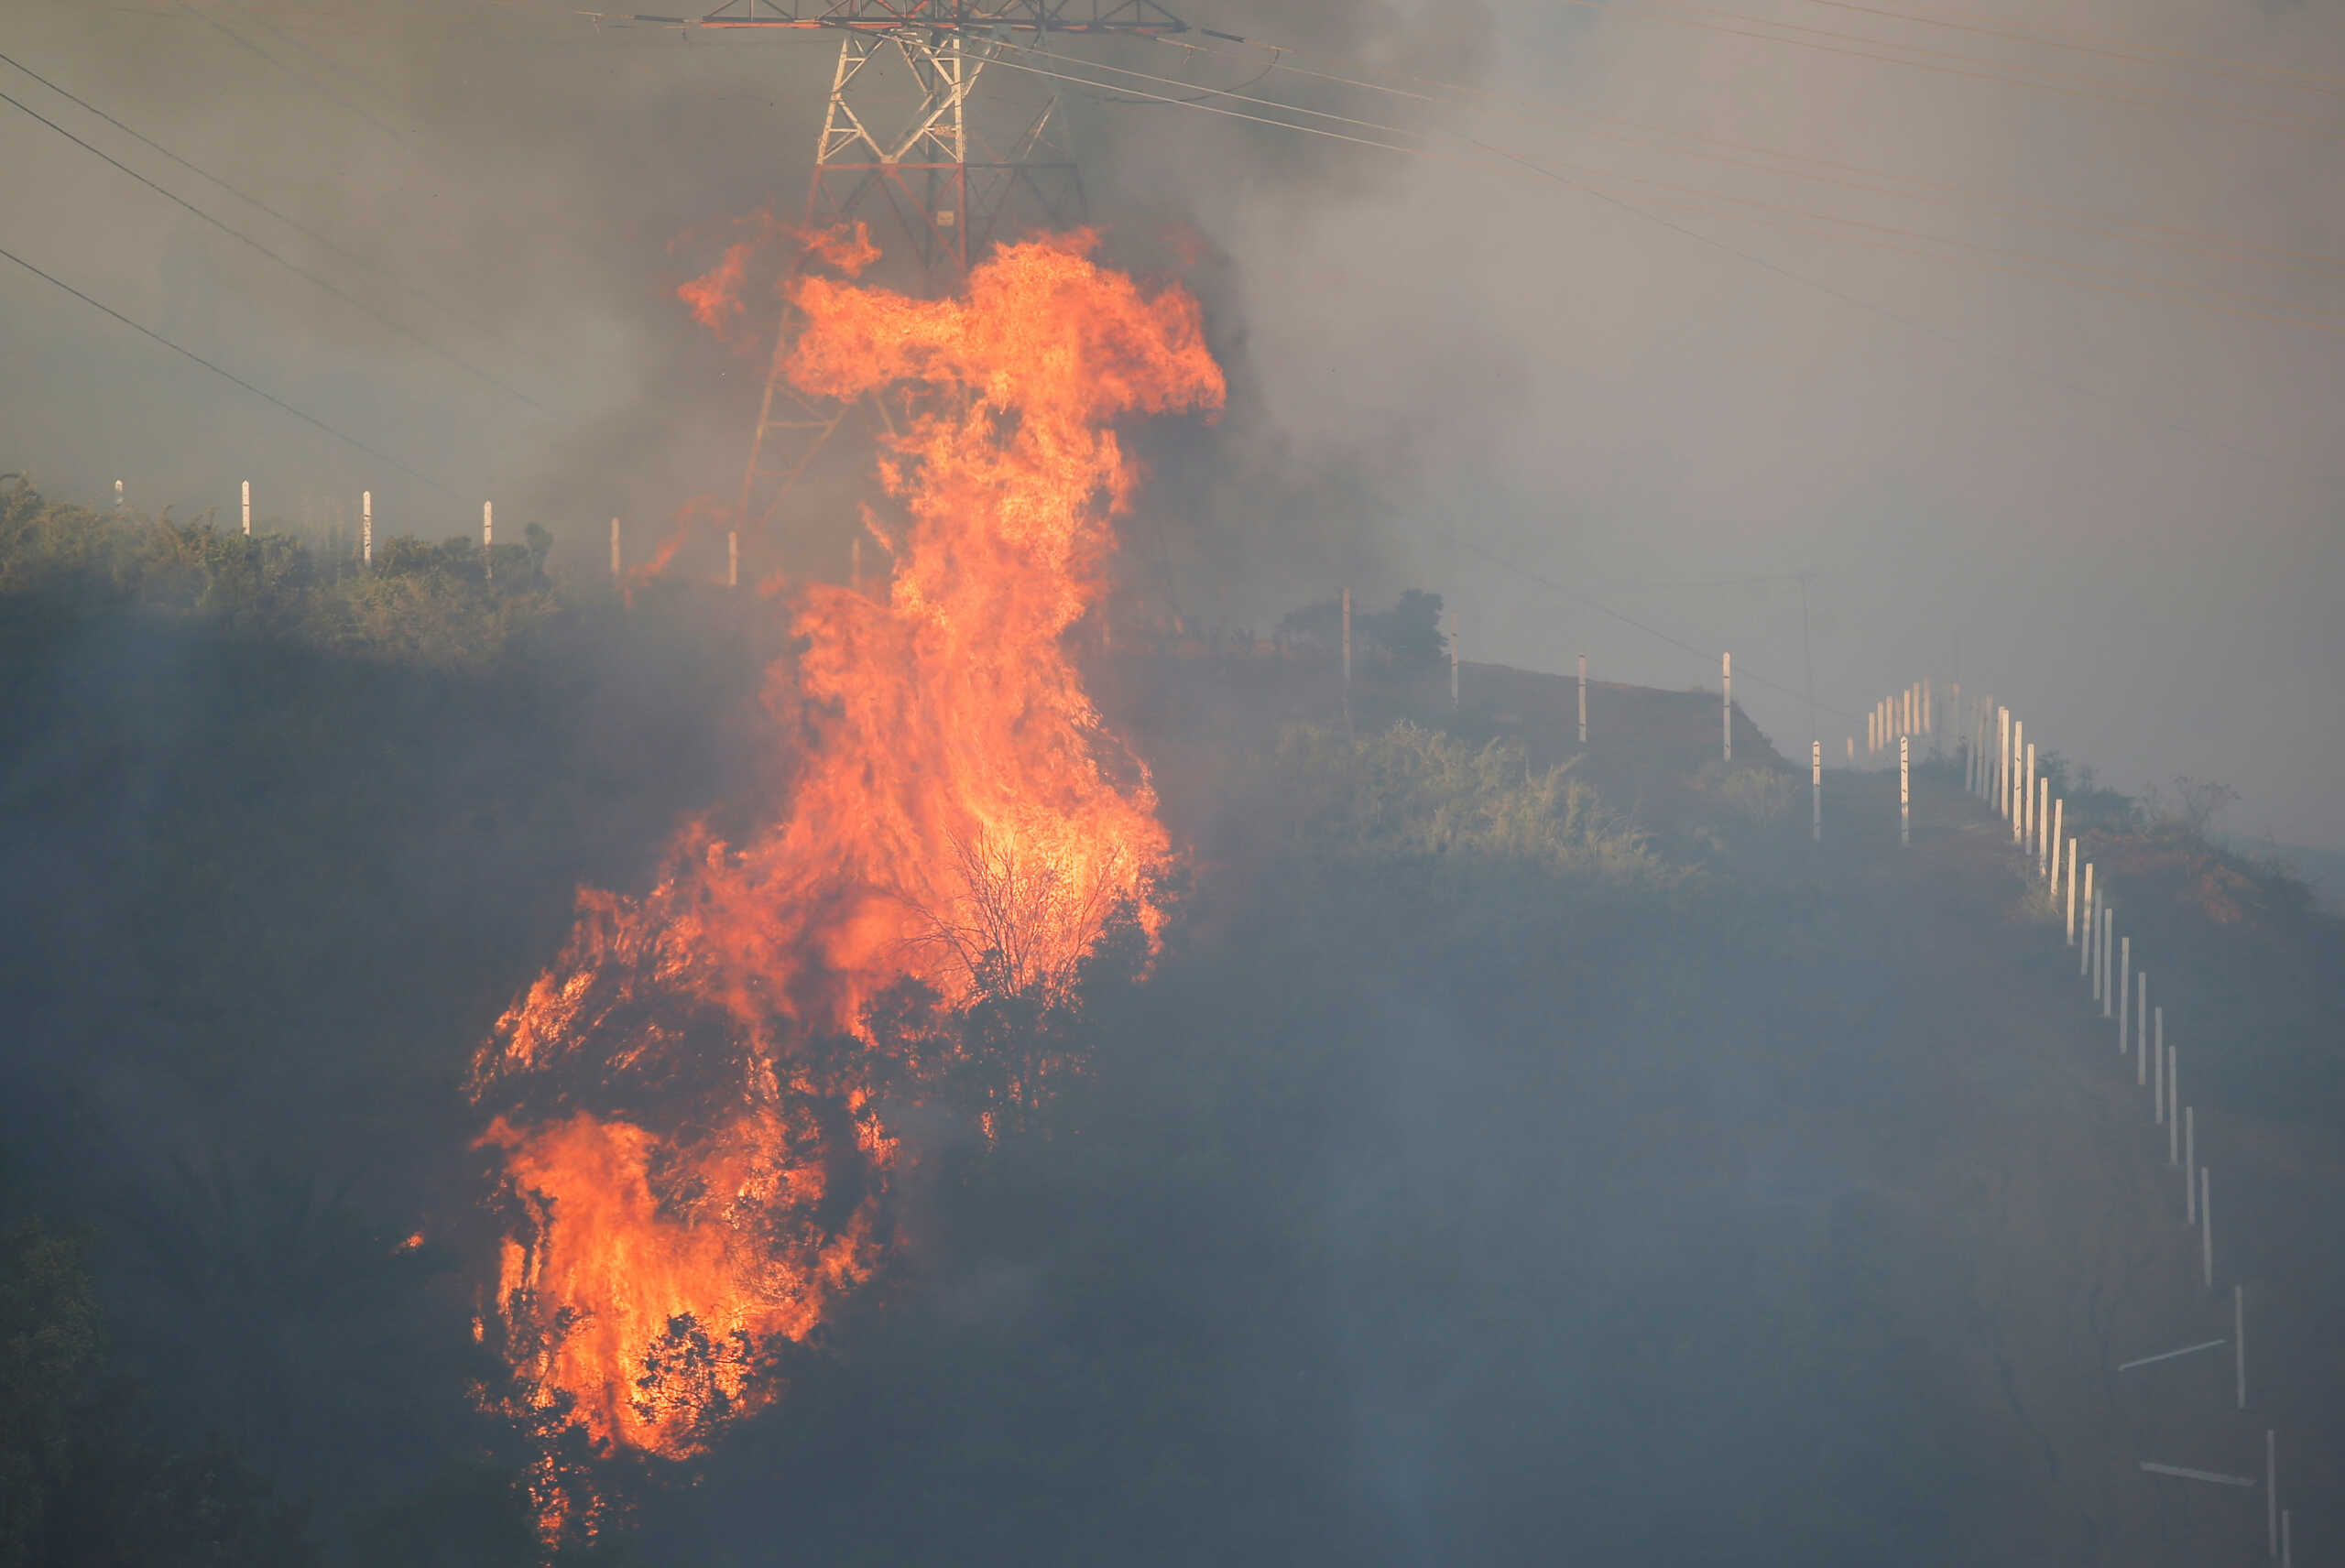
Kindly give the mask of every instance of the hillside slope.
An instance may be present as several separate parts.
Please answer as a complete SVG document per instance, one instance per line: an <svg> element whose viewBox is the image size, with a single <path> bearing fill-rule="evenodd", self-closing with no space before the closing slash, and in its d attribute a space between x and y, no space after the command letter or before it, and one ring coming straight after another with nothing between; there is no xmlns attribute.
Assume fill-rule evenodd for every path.
<svg viewBox="0 0 2345 1568"><path fill-rule="evenodd" d="M1050 1051L1077 1064L1007 1134L942 1103L909 1116L889 1264L813 1339L776 1348L779 1399L689 1463L606 1465L640 1557L675 1563L2246 1563L2260 1499L2143 1477L2140 1458L2251 1473L2266 1420L2284 1430L2299 1544L2335 1539L2337 1364L2322 1335L2345 1301L2324 1218L2341 1192L2332 928L2178 838L2111 822L2094 842L2154 962L2217 1180L2220 1284L2244 1277L2254 1313L2253 1410L2229 1413L2219 1356L2119 1378L2116 1362L2222 1332L2158 1137L2001 832L1941 771L1920 770L1913 847L1898 846L1892 779L1833 771L1821 848L1807 842L1806 777L1738 715L1733 768L1719 762L1718 696L1595 685L1582 753L1572 680L1468 664L1453 708L1445 669L1344 691L1328 662L1124 653L1093 666L1103 709L1150 766L1185 860L1159 951L1110 943L1069 1007L1009 995L918 1023L986 1052ZM477 1215L487 1171L457 1079L492 1018L562 941L575 883L639 888L681 813L774 797L749 718L756 637L691 602L516 606L434 556L412 576L210 601L258 557L233 539L71 517L44 529L70 566L109 527L137 544L169 605L81 565L0 595L0 634L19 678L0 704L0 832L9 850L5 1134L25 1189L63 1219L92 1224L125 1352L181 1436L214 1430L317 1508L323 1536L402 1543L360 1561L488 1560L468 1519L512 1551L514 1453L474 1406L469 1317L496 1239ZM393 591L431 610L436 639L417 644Z"/></svg>

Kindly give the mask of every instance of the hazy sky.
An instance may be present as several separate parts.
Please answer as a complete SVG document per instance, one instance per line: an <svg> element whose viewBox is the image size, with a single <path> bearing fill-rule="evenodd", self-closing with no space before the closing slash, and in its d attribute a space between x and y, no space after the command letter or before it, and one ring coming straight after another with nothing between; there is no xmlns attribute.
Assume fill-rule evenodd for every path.
<svg viewBox="0 0 2345 1568"><path fill-rule="evenodd" d="M1717 648L1736 652L1739 695L1787 753L1805 746L1804 674L1797 573L1807 573L1816 689L1829 756L1872 696L1927 673L2001 696L2047 741L2128 788L2185 773L2237 787L2233 829L2345 846L2345 720L2329 689L2345 644L2331 602L2345 586L2345 15L2308 3L1932 0L1941 28L1824 0L1735 0L1721 8L1806 30L1754 40L1663 5L1212 5L1189 20L1318 52L1292 65L1392 82L1425 97L1369 93L1280 70L1240 90L1349 116L1323 127L1437 153L1412 158L1171 106L1079 99L1070 117L1096 209L1127 255L1159 256L1177 223L1206 242L1194 270L1238 388L1220 431L1162 442L1154 502L1187 604L1254 625L1338 586L1437 588L1456 606L1467 655L1680 687L1717 680ZM744 211L801 202L834 49L829 39L605 27L555 2L21 1L0 49L382 270L256 213L4 65L2 90L431 342L433 353L241 245L4 103L2 246L447 485L446 495L331 441L0 262L0 464L89 500L125 476L141 505L232 510L238 478L255 479L264 516L315 515L371 485L384 528L442 535L476 521L480 496L558 527L584 555L613 512L648 520L736 483L759 368L705 343L670 298ZM1203 58L1167 44L1071 44L1065 52L1216 87L1244 84L1269 57ZM1402 75L1478 83L1489 95L1461 100ZM1705 651L1694 656L1592 606L1599 604Z"/></svg>

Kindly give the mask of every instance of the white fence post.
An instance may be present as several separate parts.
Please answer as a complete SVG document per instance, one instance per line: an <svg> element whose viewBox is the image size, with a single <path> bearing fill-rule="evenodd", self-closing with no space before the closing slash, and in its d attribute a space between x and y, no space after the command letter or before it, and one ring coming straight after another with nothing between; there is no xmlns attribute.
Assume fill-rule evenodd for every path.
<svg viewBox="0 0 2345 1568"><path fill-rule="evenodd" d="M2121 1055L2126 1048L2129 1027L2132 976L2130 959L2130 934L2120 938L2120 957L2117 976L2117 1043Z"/></svg>
<svg viewBox="0 0 2345 1568"><path fill-rule="evenodd" d="M2168 1112L2167 1121L2169 1165L2179 1163L2178 1147L2181 1116L2178 1096L2178 1047L2168 1049L2165 1058L2167 1083L2166 1097Z"/></svg>
<svg viewBox="0 0 2345 1568"><path fill-rule="evenodd" d="M372 527L371 491L362 491L362 520L361 538L363 564L371 567L372 552Z"/></svg>
<svg viewBox="0 0 2345 1568"><path fill-rule="evenodd" d="M2077 842L2073 837L2066 840L2067 853L2066 926L2064 946L2074 947L2077 943Z"/></svg>
<svg viewBox="0 0 2345 1568"><path fill-rule="evenodd" d="M2136 992L2134 1011L2135 1041L2137 1062L2137 1086L2146 1086L2148 1067L2149 1020L2146 996L2147 975L2145 969L2136 976Z"/></svg>
<svg viewBox="0 0 2345 1568"><path fill-rule="evenodd" d="M1910 735L1901 735L1899 739L1901 846L1910 845L1909 768Z"/></svg>
<svg viewBox="0 0 2345 1568"><path fill-rule="evenodd" d="M2098 1003L2105 1003L2106 979L2106 925L2107 898L2104 891L2095 900L2090 922L2093 930L2091 960L2092 971L2092 999Z"/></svg>
<svg viewBox="0 0 2345 1568"><path fill-rule="evenodd" d="M252 529L251 483L248 479L242 482L241 497L242 529L244 536L250 537Z"/></svg>
<svg viewBox="0 0 2345 1568"><path fill-rule="evenodd" d="M1992 784L1994 793L1993 805L1997 815L2009 816L2009 757L2011 736L2011 721L2008 708L1999 705L1997 712L1997 755Z"/></svg>
<svg viewBox="0 0 2345 1568"><path fill-rule="evenodd" d="M2083 899L2084 910L2079 957L2079 976L2090 975L2093 999L2098 999L2098 974L2094 960L2098 939L2094 922L2094 867L2092 863L2087 863L2084 872L2085 880Z"/></svg>
<svg viewBox="0 0 2345 1568"><path fill-rule="evenodd" d="M2166 1121L2166 1105L2165 1090L2166 1080L2165 1050L2163 1038L2163 1005L2154 1009L2155 1022L2152 1058L2154 1097L2154 1125L2164 1126Z"/></svg>
<svg viewBox="0 0 2345 1568"><path fill-rule="evenodd" d="M1996 809L1998 813L2009 821L2012 811L2015 764L2013 739L2014 722L2008 707L1999 708L1999 725L2000 731L1998 769L1996 779Z"/></svg>
<svg viewBox="0 0 2345 1568"><path fill-rule="evenodd" d="M2039 779L2032 793L2027 847L2037 858L2036 872L2040 881L2045 874L2045 834L2048 824L2048 779Z"/></svg>
<svg viewBox="0 0 2345 1568"><path fill-rule="evenodd" d="M2267 1550L2269 1559L2277 1560L2281 1552L2276 1499L2277 1482L2276 1472L2276 1432L2267 1428L2265 1449L2265 1484L2267 1523Z"/></svg>
<svg viewBox="0 0 2345 1568"><path fill-rule="evenodd" d="M2024 725L2023 721L2014 720L2012 749L2013 770L2011 819L2012 829L2012 841L2015 845L2023 843L2033 782L2032 749L2024 744Z"/></svg>
<svg viewBox="0 0 2345 1568"><path fill-rule="evenodd" d="M2114 962L2118 960L2118 925L2113 918L2118 912L2118 905L2103 900L2101 904L2101 1018L2118 1018L2118 999L2110 992L2123 988L2119 984ZM2124 1040L2118 1040L2118 1045L2124 1045Z"/></svg>
<svg viewBox="0 0 2345 1568"><path fill-rule="evenodd" d="M2022 842L2024 846L2033 846L2036 833L2036 747L2033 742L2025 746L2022 811Z"/></svg>
<svg viewBox="0 0 2345 1568"><path fill-rule="evenodd" d="M2198 1224L2198 1190L2195 1151L2195 1105L2185 1105L2183 1115L2186 1191L2186 1214L2187 1222L2194 1226Z"/></svg>
<svg viewBox="0 0 2345 1568"><path fill-rule="evenodd" d="M2205 1287L2211 1290L2213 1279L2213 1253L2211 1230L2210 1183L2209 1169L2203 1165L2198 1168L2199 1188L2198 1215L2202 1245L2202 1263Z"/></svg>
<svg viewBox="0 0 2345 1568"><path fill-rule="evenodd" d="M485 575L492 581L494 573L493 545L493 503L485 500L483 506L483 546Z"/></svg>
<svg viewBox="0 0 2345 1568"><path fill-rule="evenodd" d="M2236 1409L2243 1410L2247 1408L2247 1382L2244 1333L2243 1283L2234 1281L2234 1327Z"/></svg>

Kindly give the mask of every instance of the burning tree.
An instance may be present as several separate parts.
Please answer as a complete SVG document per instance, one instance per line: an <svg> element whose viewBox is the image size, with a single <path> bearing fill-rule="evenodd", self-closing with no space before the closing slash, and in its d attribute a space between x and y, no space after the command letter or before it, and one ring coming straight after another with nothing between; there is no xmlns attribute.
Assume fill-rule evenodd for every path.
<svg viewBox="0 0 2345 1568"><path fill-rule="evenodd" d="M766 703L778 733L803 742L791 792L771 822L736 845L688 823L652 890L637 899L583 890L574 931L558 961L507 1011L477 1059L472 1093L494 1116L482 1140L501 1160L511 1224L483 1334L501 1337L530 1411L583 1427L595 1445L678 1457L694 1451L715 1424L768 1397L756 1375L763 1345L802 1338L885 1255L887 1177L897 1150L881 1099L935 1064L899 1062L872 1044L867 1010L910 983L950 1007L989 991L1061 989L1118 911L1152 937L1162 920L1152 889L1172 852L1144 770L1103 727L1062 642L1106 589L1111 519L1129 507L1138 477L1112 427L1128 415L1217 410L1225 394L1192 298L1175 287L1151 293L1093 260L1087 234L1006 247L972 272L965 297L930 301L810 273L789 288L807 323L787 368L802 392L844 399L882 392L905 411L878 465L881 483L910 519L885 595L806 584L791 603L803 655L768 671Z"/></svg>

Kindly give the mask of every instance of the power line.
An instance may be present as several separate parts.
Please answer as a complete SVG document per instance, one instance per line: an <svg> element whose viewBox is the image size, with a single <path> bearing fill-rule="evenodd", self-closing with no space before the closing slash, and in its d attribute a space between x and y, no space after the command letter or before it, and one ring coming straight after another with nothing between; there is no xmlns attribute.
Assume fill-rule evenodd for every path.
<svg viewBox="0 0 2345 1568"><path fill-rule="evenodd" d="M1910 332L1915 332L1958 352L1965 348L1963 341L1924 321L1873 301L1815 279L1803 272L1796 272L1741 248L1700 230L1692 230L1680 223L1674 223L1652 211L1593 185L1581 185L1556 176L1545 176L1545 171L1525 157L1488 147L1482 143L1474 143L1468 138L1469 146L1477 146L1486 152L1494 152L1495 157L1504 157L1535 173L1541 173L1566 190L1577 190L1630 213L1677 234L1685 234L1689 238L1751 266L1783 278L1816 293L1821 293L1842 302L1901 326ZM2270 462L2270 454L2255 452L2218 436L2212 436L2191 424L2184 424L2167 415L2143 410L2095 387L2090 387L2049 370L2041 369L2012 358L2005 367L2012 373L2076 395L2103 406L2165 429L2225 452L2246 462ZM1370 146L1392 152L1405 152L1439 162L1452 162L1474 169L1489 169L1489 164L1476 164L1459 157L1449 157L1420 147L1410 147L1369 141L1358 136L1345 136L1335 131L1324 131L1316 126L1303 126L1285 120L1271 120L1259 114L1244 114L1237 110L1228 110L1206 103L1197 103L1196 108L1216 114L1228 114L1228 117L1278 126L1288 131L1300 131L1307 136L1329 136L1336 141L1347 141L1362 146ZM1221 33L1214 28L1197 28L1199 33L1255 49L1268 49L1275 54L1302 54L1302 52L1259 38L1245 38L1238 33ZM1435 77L1425 77L1410 72L1402 72L1405 80L1470 93L1484 93L1484 89L1463 87L1456 82L1443 82ZM1865 239L1846 239L1846 244L1859 244L1905 256L1922 256L1928 258L1933 254L1926 251L1913 251L1905 246L1894 246L1878 242L1869 242ZM1036 75L1058 75L1058 73L1037 70L1034 66L1020 66L1012 61L993 61L998 66L1003 66L1010 71L1029 71ZM2324 474L2320 478L2327 478L2333 483L2345 483L2345 479L2332 474ZM1303 59L1330 59L1330 56L1311 56L1305 55ZM2094 284L2077 284L2087 289L2094 289ZM2018 272L2011 267L2000 267L2007 272ZM1937 256L1937 260L1949 260L1943 256ZM1074 80L1074 77L1063 77L1063 80Z"/></svg>
<svg viewBox="0 0 2345 1568"><path fill-rule="evenodd" d="M2026 31L1992 27L1953 14L1860 4L1852 0L1808 0L1814 4L1952 30L2029 42L2140 62L2177 64L2215 75L2266 85L2295 86L2302 90L2334 93L2345 91L2345 80L2318 73L2254 67L2237 62L2172 51L2121 49L2083 40L2084 35Z"/></svg>
<svg viewBox="0 0 2345 1568"><path fill-rule="evenodd" d="M379 103L388 98L381 84L352 70L306 41L288 33L256 11L248 19L271 36L286 43L341 79L376 96Z"/></svg>
<svg viewBox="0 0 2345 1568"><path fill-rule="evenodd" d="M2223 102L2180 95L2144 98L2126 92L2098 91L2103 87L2125 87L2088 78L2082 85L2003 75L1987 70L1964 70L1892 55L1876 54L1773 33L1750 32L1721 24L1730 21L1919 54L1984 67L1993 63L1975 57L1731 13L1673 5L1652 0L1561 0L1588 9L1626 13L1640 7L1665 13L1683 12L1687 18L1668 16L1675 24L1755 40L1777 43L1969 78L2152 109L2186 110L2196 104L2217 111L2212 117L2235 124L2294 131L2329 138L2341 133L2315 120L2261 118ZM1200 27L1202 35L1284 53L1302 53L1266 41Z"/></svg>
<svg viewBox="0 0 2345 1568"><path fill-rule="evenodd" d="M1452 542L1513 575L1586 608L1618 620L1676 648L1707 659L1718 657L1718 649L1702 649L1647 623L1584 596L1546 577L1479 545L1452 528ZM1807 695L1750 670L1747 665L1736 670L1737 675L1794 699L1806 700ZM1816 702L1816 708L1851 720L1857 715L1825 703Z"/></svg>
<svg viewBox="0 0 2345 1568"><path fill-rule="evenodd" d="M122 162L5 93L0 93L0 102L8 103L215 228L344 302L381 324L542 414L545 407L517 388L432 343L320 276L305 268Z"/></svg>
<svg viewBox="0 0 2345 1568"><path fill-rule="evenodd" d="M182 9L217 30L245 49L254 54L308 86L320 97L358 116L403 145L409 143L406 134L378 118L344 94L328 88L314 78L280 60L193 4L191 0L177 0Z"/></svg>
<svg viewBox="0 0 2345 1568"><path fill-rule="evenodd" d="M1903 200L1928 200L1914 191L1939 193L1940 198L1980 201L2026 212L2067 215L2037 219L2088 233L2163 245L2187 253L2226 255L2274 266L2301 263L2330 278L2345 273L2345 258L2287 247L2233 243L2205 233L2116 215L2070 204L2010 196L1991 191L1637 121L1458 83L1412 76L1406 78L1447 93L1488 101L1502 117L1549 129L1580 132L1610 125L1667 141L1696 143L1832 172L1816 175L1594 130L1605 138L1683 157L1700 158L1782 178L1808 180ZM1271 50L1275 69L1311 79L1418 102L1438 110L1463 107L1437 94L1292 64L1292 59L1329 59L1201 28L1205 35ZM1180 38L1161 35L1151 41L1232 60L1239 57ZM1844 175L1894 182L1915 191L1886 190L1836 177ZM1576 117L1573 123L1554 117L1558 114Z"/></svg>
<svg viewBox="0 0 2345 1568"><path fill-rule="evenodd" d="M1608 192L1590 191L1602 201L1794 283L1892 321L1952 350L1962 351L1966 345L1953 335L1891 308L1860 297L1743 250L1706 233L1675 223ZM2083 382L2012 359L2005 367L2010 372L2072 394L2205 444L2232 457L2258 463L2271 461L2270 454L2254 452L2162 414L2142 408ZM1198 31L1205 36L1284 57L1296 56L1343 64L1338 58L1298 50L1272 42L1201 27ZM1425 86L1504 102L1539 103L1417 73L1401 72L1401 79ZM1328 77L1333 81L1413 97L1424 95L1352 78ZM2345 483L2345 476L2322 474L2334 483Z"/></svg>
<svg viewBox="0 0 2345 1568"><path fill-rule="evenodd" d="M377 273L396 288L473 330L491 333L510 343L495 325L476 320L397 278L375 259L342 245L267 203L200 167L2 51L0 60L174 163L331 252Z"/></svg>
<svg viewBox="0 0 2345 1568"><path fill-rule="evenodd" d="M387 463L453 499L456 492L409 464L355 438L275 396L128 317L5 248L0 248L0 256L115 320L267 403L360 452Z"/></svg>
<svg viewBox="0 0 2345 1568"><path fill-rule="evenodd" d="M1651 10L1667 15L1679 25L1740 37L1969 78L2153 109L2215 111L2209 117L2240 125L2296 131L2329 138L2343 134L2311 119L2258 117L2223 101L2182 94L2146 98L2131 93L2126 84L2090 78L2048 81L2005 75L1981 69L1959 69L1961 65L1982 67L1995 63L1973 56L1712 9L1669 5L1663 0L1562 0L1565 4L1600 11ZM1958 62L1950 66L1841 47L1849 42ZM1779 33L1751 32L1723 25L1729 21L1780 29ZM1820 44L1780 33L1807 34L1839 42Z"/></svg>
<svg viewBox="0 0 2345 1568"><path fill-rule="evenodd" d="M1640 176L1565 164L1573 174L1649 188L1668 196L1751 208L1773 216L1838 226L1974 253L1981 266L2070 286L2152 299L2198 296L2217 309L2334 332L2345 332L2345 313L2296 307L2269 297L2175 278L2086 265L1926 232ZM1423 136L1425 132L1221 89L1218 96L1394 136ZM1459 137L1484 153L1516 164L1532 173L1576 189L1595 190L1520 155L1468 137ZM1334 134L1293 123L1242 114L1189 99L1146 93L1153 101L1227 114L1313 134ZM1094 62L1025 45L1008 43L1002 46L1064 64L1091 66ZM1442 158L1431 149L1345 136L1340 138L1415 156ZM1155 74L1101 64L1096 69L1170 85L1190 86ZM1037 71L1041 74L1095 86L1112 86L1093 79ZM1036 70L997 59L993 63L1013 69ZM1957 260L1928 250L1909 253ZM1475 167L1489 168L1471 159L1452 159ZM2090 275L2115 281L2097 283Z"/></svg>
<svg viewBox="0 0 2345 1568"><path fill-rule="evenodd" d="M1682 225L1609 191L1550 176L1556 184L1585 192L1660 227L1665 228L1807 289L1895 323L1958 352L1966 348L1961 340L1893 309L1850 293L1737 247L1711 234ZM2161 414L2145 411L2088 384L2014 360L2006 368L2011 372L2078 396L2203 443L2239 459L2257 463L2272 461L2269 457ZM1421 148L1400 146L1201 103L1192 105L1206 112L1341 141L1487 169L1489 166ZM1275 53L1298 54L1280 44L1201 27L1205 35ZM1071 82L1078 79L996 59L997 66ZM1483 91L1408 73L1405 79L1469 93ZM1903 254L1930 255L1875 242L1850 241ZM1511 154L1500 154L1541 173L1536 165Z"/></svg>

